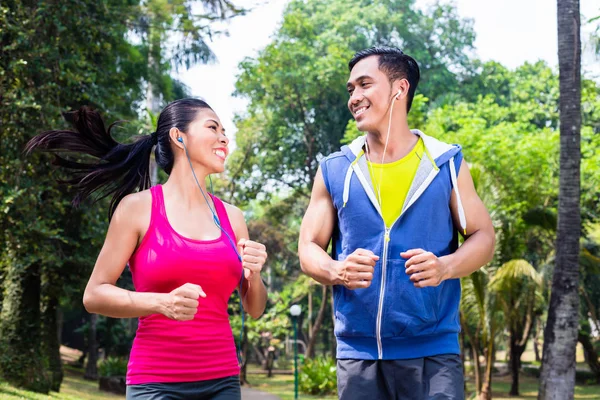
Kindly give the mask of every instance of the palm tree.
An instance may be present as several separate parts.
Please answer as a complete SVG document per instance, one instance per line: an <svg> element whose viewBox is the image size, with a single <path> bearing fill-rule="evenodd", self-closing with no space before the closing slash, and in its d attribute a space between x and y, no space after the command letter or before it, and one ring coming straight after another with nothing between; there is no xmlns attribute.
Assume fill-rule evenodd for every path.
<svg viewBox="0 0 600 400"><path fill-rule="evenodd" d="M581 54L580 31L580 13L579 0L557 0L558 44L560 96L560 171L558 221L556 248L556 266L554 272L548 317L544 335L544 347L538 399L570 399L574 398L575 374L575 352L578 336L579 314L579 260L581 227L580 204L580 172L581 82L580 63Z"/></svg>
<svg viewBox="0 0 600 400"><path fill-rule="evenodd" d="M491 392L492 370L495 357L495 341L502 325L502 318L494 292L488 289L488 284L497 267L496 263L492 262L492 264L479 270L467 277L461 279L462 293L460 309L462 328L469 340L471 348L471 358L474 364L476 393L480 400L491 400ZM485 205L497 204L498 199L498 189L495 185L493 177L479 164L469 164L475 187ZM491 207L490 212L495 227L501 225L500 220ZM511 235L502 235L503 229L496 230L498 236L497 243L502 242L503 238ZM482 352L485 359L485 370L481 372L480 357ZM495 259L501 258L500 250L503 246L497 246Z"/></svg>
<svg viewBox="0 0 600 400"><path fill-rule="evenodd" d="M509 395L514 396L519 396L519 380L520 360L532 331L536 317L540 310L540 306L543 302L542 290L542 277L530 263L521 259L516 259L503 264L495 273L488 286L496 295L498 303L503 313L505 324L509 332L510 369L512 374L512 383Z"/></svg>
<svg viewBox="0 0 600 400"><path fill-rule="evenodd" d="M501 325L496 310L496 303L492 293L487 290L488 272L485 268L461 279L462 295L460 308L461 312L461 322L462 328L469 340L471 347L471 355L475 376L475 388L479 399L484 400L491 399L491 369L495 354L495 337ZM481 348L486 360L486 369L483 377L480 364Z"/></svg>

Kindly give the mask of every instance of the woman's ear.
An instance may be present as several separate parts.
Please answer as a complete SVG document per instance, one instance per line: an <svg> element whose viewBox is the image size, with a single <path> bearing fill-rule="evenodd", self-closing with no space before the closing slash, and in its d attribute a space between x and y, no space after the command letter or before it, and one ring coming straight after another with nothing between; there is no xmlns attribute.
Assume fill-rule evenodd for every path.
<svg viewBox="0 0 600 400"><path fill-rule="evenodd" d="M169 135L171 142L172 142L177 146L181 148L183 148L183 139L181 131L178 128L174 127L169 130Z"/></svg>

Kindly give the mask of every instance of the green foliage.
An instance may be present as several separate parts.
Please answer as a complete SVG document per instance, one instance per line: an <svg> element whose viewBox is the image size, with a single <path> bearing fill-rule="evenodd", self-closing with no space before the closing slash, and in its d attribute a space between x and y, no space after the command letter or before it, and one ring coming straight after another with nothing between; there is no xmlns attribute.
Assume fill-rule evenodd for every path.
<svg viewBox="0 0 600 400"><path fill-rule="evenodd" d="M99 376L104 377L108 377L125 376L127 372L128 359L120 357L109 357L99 362L98 366L98 370Z"/></svg>
<svg viewBox="0 0 600 400"><path fill-rule="evenodd" d="M509 261L498 268L488 283L488 289L497 297L497 303L502 310L505 326L517 340L526 342L535 316L541 314L545 304L542 294L542 276L531 264L524 260L518 259Z"/></svg>
<svg viewBox="0 0 600 400"><path fill-rule="evenodd" d="M419 85L419 92L433 101L456 89L457 76L449 70L465 68L468 63L465 55L472 46L473 34L470 22L459 19L454 7L436 4L426 14L414 7L413 0L396 0L383 2L357 1L352 8L344 0L291 1L286 9L283 22L272 43L260 52L257 58L244 60L240 65L241 73L236 84L236 95L250 99L247 113L237 118L237 149L232 156L232 165L239 165L239 170L234 173L237 191L235 195L240 201L255 198L259 192L267 197L273 192L272 188L283 188L306 194L310 189L321 157L337 150L349 124L348 120L351 116L346 106L348 98L345 86L348 75L347 63L355 52L373 45L396 45L403 48L417 59L428 78ZM419 97L415 105L415 117L418 121L424 117L423 97Z"/></svg>
<svg viewBox="0 0 600 400"><path fill-rule="evenodd" d="M315 395L322 395L335 394L337 390L336 360L329 357L317 357L313 359L305 359L300 372L299 373L299 389L301 393Z"/></svg>
<svg viewBox="0 0 600 400"><path fill-rule="evenodd" d="M192 1L158 1L110 0L99 3L82 0L69 0L57 2L21 2L8 0L0 5L0 134L0 254L0 350L0 369L4 378L18 385L47 392L45 368L51 368L52 377L56 375L56 344L49 335L41 335L40 306L46 311L63 296L72 296L80 305L82 289L93 265L106 231L106 213L104 207L73 209L70 202L74 194L72 188L57 185L56 179L63 178L61 172L49 170L50 157L37 153L27 156L21 153L26 142L40 131L68 127L60 113L85 105L100 109L108 123L117 119L136 119L148 85L159 99L168 101L184 94L184 87L169 76L173 66L208 60L210 52L204 40L212 31L206 22L230 17L241 12L227 0L205 0L203 13L191 12ZM174 35L180 36L173 49L165 44ZM44 327L52 326L52 320L45 320ZM119 129L121 134L132 126Z"/></svg>
<svg viewBox="0 0 600 400"><path fill-rule="evenodd" d="M461 101L432 110L423 130L448 142L459 143L463 146L466 161L482 170L482 174L489 182L477 190L492 214L498 234L498 265L516 258L524 258L535 265L542 263L553 248L554 233L553 224L558 204L558 76L543 63L523 65L512 72L492 63L493 68L485 68L480 80L506 82L506 89L499 100L495 91L491 93L481 92L476 102ZM582 214L585 220L597 220L598 198L593 194L600 175L597 165L600 160L597 152L593 150L598 144L598 135L593 132L598 123L597 110L599 106L598 87L595 83L583 80L582 102L589 111L584 113L582 135L582 184Z"/></svg>

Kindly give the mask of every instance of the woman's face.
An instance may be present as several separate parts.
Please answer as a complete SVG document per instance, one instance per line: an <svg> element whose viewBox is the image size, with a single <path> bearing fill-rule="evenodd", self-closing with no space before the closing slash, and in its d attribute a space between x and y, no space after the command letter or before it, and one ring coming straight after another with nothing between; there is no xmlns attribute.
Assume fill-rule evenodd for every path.
<svg viewBox="0 0 600 400"><path fill-rule="evenodd" d="M198 111L196 118L191 122L185 135L183 135L189 156L193 164L201 166L210 174L223 172L225 161L228 155L228 146L229 140L225 135L225 131L218 117L214 111L206 108Z"/></svg>

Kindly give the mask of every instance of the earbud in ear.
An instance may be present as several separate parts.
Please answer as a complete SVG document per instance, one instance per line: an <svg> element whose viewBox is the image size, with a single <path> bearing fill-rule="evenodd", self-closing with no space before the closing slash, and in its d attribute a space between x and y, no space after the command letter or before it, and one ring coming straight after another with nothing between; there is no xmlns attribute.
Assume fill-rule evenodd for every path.
<svg viewBox="0 0 600 400"><path fill-rule="evenodd" d="M178 137L177 140L179 142L183 143L183 138L182 137Z"/></svg>
<svg viewBox="0 0 600 400"><path fill-rule="evenodd" d="M397 101L402 93L402 89L399 89L396 96L395 97L395 98Z"/></svg>

